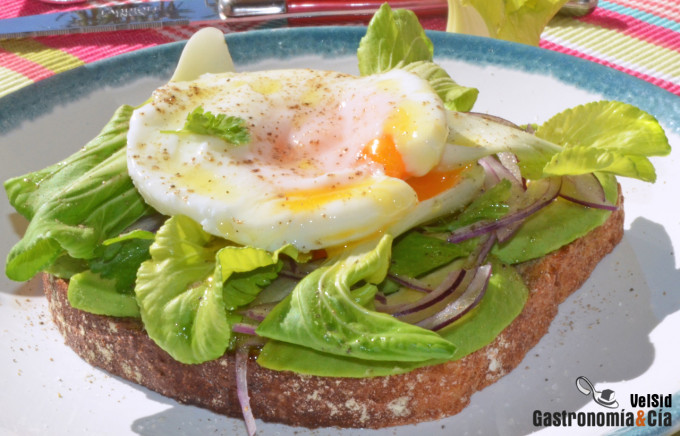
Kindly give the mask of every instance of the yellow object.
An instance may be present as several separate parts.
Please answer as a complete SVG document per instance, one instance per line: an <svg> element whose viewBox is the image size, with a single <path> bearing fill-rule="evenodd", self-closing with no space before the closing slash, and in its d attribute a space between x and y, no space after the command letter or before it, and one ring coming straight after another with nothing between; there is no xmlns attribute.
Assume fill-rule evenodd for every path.
<svg viewBox="0 0 680 436"><path fill-rule="evenodd" d="M532 45L538 45L542 31L548 23L568 0L448 0L449 12L446 31L500 39Z"/></svg>

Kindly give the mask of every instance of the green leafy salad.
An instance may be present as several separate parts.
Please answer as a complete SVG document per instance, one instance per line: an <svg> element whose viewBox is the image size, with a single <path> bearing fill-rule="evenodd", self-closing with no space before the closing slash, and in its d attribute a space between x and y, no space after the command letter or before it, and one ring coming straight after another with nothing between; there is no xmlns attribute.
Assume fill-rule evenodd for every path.
<svg viewBox="0 0 680 436"><path fill-rule="evenodd" d="M654 182L657 175L648 157L667 155L671 150L661 126L651 115L622 102L600 101L565 110L540 125L518 126L504 120L471 112L479 91L459 84L433 60L434 47L413 13L384 6L375 14L357 50L358 64L362 78L401 70L425 80L443 104L447 127L445 152L449 168L458 168L460 181L470 193L457 207L439 210L436 215L411 227L386 230L341 246L307 249L290 242L274 248L244 245L207 231L201 223L183 214L171 215L148 204L128 172L128 134L135 107L121 106L98 136L73 155L44 169L8 180L4 185L12 206L30 222L23 238L13 247L7 258L6 275L21 282L43 272L69 280L68 297L72 307L96 314L140 318L148 335L177 361L193 364L215 359L246 344L259 348L258 363L265 368L332 377L368 377L403 373L422 366L458 359L490 343L522 311L529 293L514 265L544 256L601 226L617 206L618 191L616 175ZM189 108L184 126L161 133L178 141L191 135L221 142L229 152L241 152L255 139L247 119L198 106Z"/></svg>
<svg viewBox="0 0 680 436"><path fill-rule="evenodd" d="M563 7L567 0L449 0L449 16L447 24L447 31L489 37L538 46L541 34L548 23Z"/></svg>

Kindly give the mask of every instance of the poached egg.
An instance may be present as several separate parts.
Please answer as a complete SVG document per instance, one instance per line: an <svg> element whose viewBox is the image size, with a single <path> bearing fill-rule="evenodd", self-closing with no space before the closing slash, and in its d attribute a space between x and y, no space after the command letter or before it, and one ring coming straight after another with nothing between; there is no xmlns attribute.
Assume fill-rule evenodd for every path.
<svg viewBox="0 0 680 436"><path fill-rule="evenodd" d="M359 77L336 72L297 69L239 73L206 73L192 80L171 82L155 91L150 101L135 111L130 122L127 151L128 171L139 192L152 207L166 215L185 215L200 223L206 231L239 244L274 250L289 243L304 251L337 247L390 232L394 235L467 203L476 192L480 180L467 176L464 168L447 168L441 164L448 133L446 111L441 100L426 81L407 71L393 70L383 74ZM244 121L251 138L247 144L236 146L216 137L191 133L178 135L171 132L182 128L189 113L198 107L210 113L239 117Z"/></svg>

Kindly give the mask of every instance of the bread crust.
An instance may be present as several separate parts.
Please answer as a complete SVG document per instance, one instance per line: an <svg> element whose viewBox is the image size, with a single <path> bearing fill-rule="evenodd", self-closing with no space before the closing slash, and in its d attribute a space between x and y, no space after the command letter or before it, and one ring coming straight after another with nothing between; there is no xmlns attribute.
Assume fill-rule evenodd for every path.
<svg viewBox="0 0 680 436"><path fill-rule="evenodd" d="M308 376L286 371L273 371L259 366L254 355L250 356L247 371L251 406L255 417L267 421L311 428L336 426L347 428L378 428L435 420L456 414L468 405L472 394L493 383L516 367L528 352L546 333L562 302L585 282L599 261L617 245L623 234L623 198L619 196L619 210L612 213L606 222L583 237L539 260L520 265L519 270L530 290L529 298L522 312L492 343L457 361L417 369L406 374L361 379ZM234 354L228 354L216 360L196 365L188 365L175 361L147 336L140 321L95 315L72 308L67 301L67 282L45 274L43 281L53 319L68 346L89 363L183 403L192 404L232 417L243 417L236 393Z"/></svg>

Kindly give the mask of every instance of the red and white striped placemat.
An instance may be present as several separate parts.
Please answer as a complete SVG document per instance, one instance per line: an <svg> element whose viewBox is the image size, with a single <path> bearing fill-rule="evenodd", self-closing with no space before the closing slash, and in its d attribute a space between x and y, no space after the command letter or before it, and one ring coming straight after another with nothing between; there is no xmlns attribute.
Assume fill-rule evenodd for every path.
<svg viewBox="0 0 680 436"><path fill-rule="evenodd" d="M680 2L676 0L600 0L598 8L587 16L578 18L558 16L551 22L542 35L541 47L591 60L625 72L652 83L680 96ZM188 38L197 29L194 25L156 29L45 37L0 41L0 97L42 79L81 65L131 51ZM0 18L5 18L77 9L84 6L65 7L32 0L6 0L0 3ZM424 20L424 27L434 30L444 30L446 17ZM105 3L91 0L88 5Z"/></svg>

